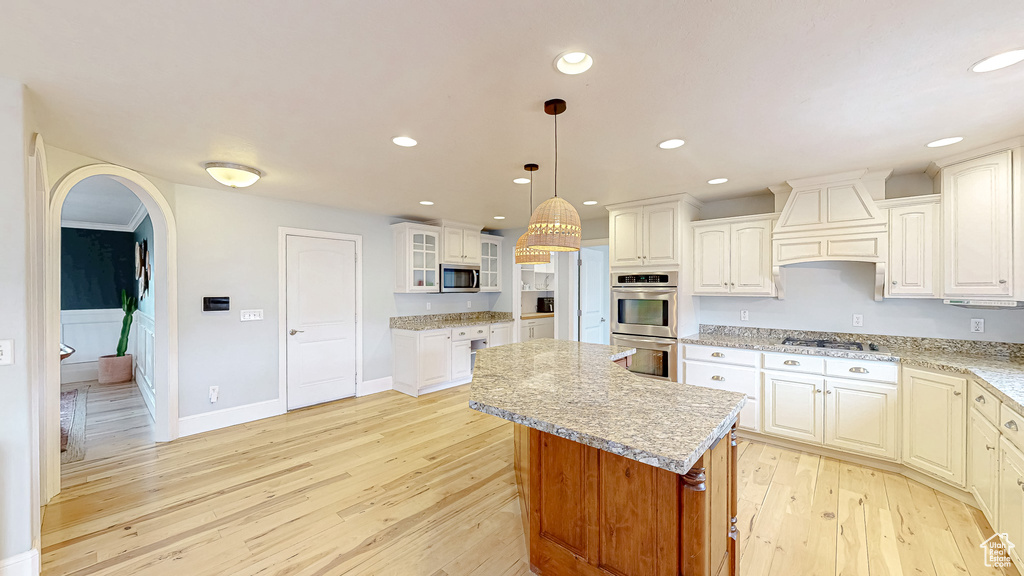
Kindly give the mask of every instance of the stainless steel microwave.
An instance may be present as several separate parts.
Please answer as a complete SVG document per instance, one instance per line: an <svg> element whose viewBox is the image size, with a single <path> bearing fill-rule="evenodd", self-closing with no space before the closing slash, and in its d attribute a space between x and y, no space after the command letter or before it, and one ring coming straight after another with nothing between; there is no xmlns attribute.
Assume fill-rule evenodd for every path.
<svg viewBox="0 0 1024 576"><path fill-rule="evenodd" d="M480 267L477 265L453 264L441 264L441 293L474 293L480 291Z"/></svg>

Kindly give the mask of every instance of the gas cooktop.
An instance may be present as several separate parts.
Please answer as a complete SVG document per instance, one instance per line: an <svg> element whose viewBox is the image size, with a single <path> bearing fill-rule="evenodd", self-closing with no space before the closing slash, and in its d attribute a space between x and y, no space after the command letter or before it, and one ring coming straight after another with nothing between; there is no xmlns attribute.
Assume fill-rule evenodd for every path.
<svg viewBox="0 0 1024 576"><path fill-rule="evenodd" d="M805 347L843 350L854 351L865 351L865 346L862 342L844 341L838 341L819 339L802 339L787 337L782 343L783 345ZM868 350L874 352L888 353L888 349L869 342L867 345Z"/></svg>

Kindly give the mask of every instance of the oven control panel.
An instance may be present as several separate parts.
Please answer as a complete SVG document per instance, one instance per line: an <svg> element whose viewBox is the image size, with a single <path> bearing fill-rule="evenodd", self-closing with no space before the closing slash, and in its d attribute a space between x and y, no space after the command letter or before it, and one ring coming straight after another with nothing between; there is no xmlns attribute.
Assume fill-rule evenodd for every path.
<svg viewBox="0 0 1024 576"><path fill-rule="evenodd" d="M626 274L616 273L612 273L612 285L621 287L636 286L654 286L673 287L677 285L677 272L655 272L653 273L643 273L639 274L635 273Z"/></svg>

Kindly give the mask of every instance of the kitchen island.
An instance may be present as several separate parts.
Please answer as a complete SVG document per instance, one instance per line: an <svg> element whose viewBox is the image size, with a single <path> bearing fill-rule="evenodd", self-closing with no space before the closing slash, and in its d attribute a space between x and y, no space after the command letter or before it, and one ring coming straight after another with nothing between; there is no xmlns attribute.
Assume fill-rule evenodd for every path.
<svg viewBox="0 0 1024 576"><path fill-rule="evenodd" d="M736 422L745 395L641 377L616 364L634 354L636 349L545 339L481 350L478 355L470 396L470 408L515 422L515 469L532 571L545 576L584 575L650 576L655 575L715 576L738 573L736 510Z"/></svg>

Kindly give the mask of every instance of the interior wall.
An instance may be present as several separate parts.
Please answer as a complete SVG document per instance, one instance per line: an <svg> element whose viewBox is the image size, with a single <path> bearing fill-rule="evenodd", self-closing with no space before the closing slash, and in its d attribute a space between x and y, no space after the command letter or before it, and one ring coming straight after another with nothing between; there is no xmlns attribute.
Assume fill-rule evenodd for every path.
<svg viewBox="0 0 1024 576"><path fill-rule="evenodd" d="M120 293L123 288L130 295L135 295L137 288L134 273L134 236L131 232L69 228L61 228L61 310L121 309Z"/></svg>
<svg viewBox="0 0 1024 576"><path fill-rule="evenodd" d="M145 298L139 293L138 286L138 279L134 280L136 296L138 300L138 311L150 318L155 318L155 313L154 306L155 302L156 278L159 268L152 270L148 294ZM152 246L155 238L151 217L147 214L133 233L133 241L132 250L134 250L134 243L140 243L145 239L148 245Z"/></svg>
<svg viewBox="0 0 1024 576"><path fill-rule="evenodd" d="M941 338L1013 342L1024 343L1024 310L997 311L964 309L943 304L941 300L887 299L880 302L874 301L874 265L865 263L834 262L798 264L784 267L786 299L700 296L699 320L703 324L808 330ZM969 333L971 318L985 319L985 333ZM852 327L852 314L864 314L864 327ZM748 310L750 319L747 323L740 320L742 310Z"/></svg>
<svg viewBox="0 0 1024 576"><path fill-rule="evenodd" d="M774 195L769 192L753 196L706 202L700 210L699 220L703 220L770 213L775 212Z"/></svg>

